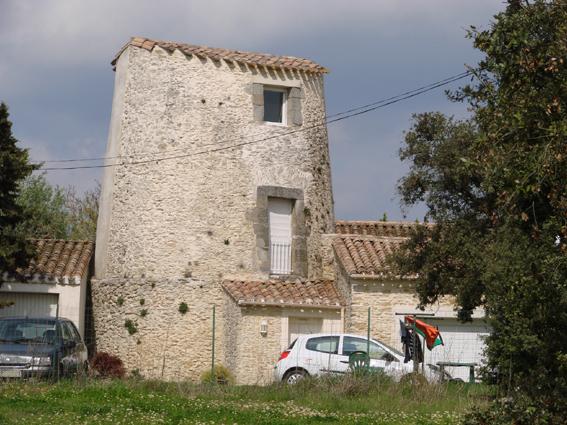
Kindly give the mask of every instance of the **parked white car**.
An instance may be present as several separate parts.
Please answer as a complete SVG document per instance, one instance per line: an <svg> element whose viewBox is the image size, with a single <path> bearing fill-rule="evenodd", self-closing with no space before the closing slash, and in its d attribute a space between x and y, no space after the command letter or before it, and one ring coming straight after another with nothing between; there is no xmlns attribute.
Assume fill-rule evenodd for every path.
<svg viewBox="0 0 567 425"><path fill-rule="evenodd" d="M324 374L343 374L349 371L349 356L354 352L367 352L368 339L364 336L348 334L312 334L300 336L281 354L274 371L276 381L282 381L292 385L306 376L316 376ZM385 374L398 381L403 375L413 372L413 362L404 363L404 354L374 339L370 339L369 347L371 368L382 369ZM427 367L425 377L430 381L439 380L439 375L435 368Z"/></svg>

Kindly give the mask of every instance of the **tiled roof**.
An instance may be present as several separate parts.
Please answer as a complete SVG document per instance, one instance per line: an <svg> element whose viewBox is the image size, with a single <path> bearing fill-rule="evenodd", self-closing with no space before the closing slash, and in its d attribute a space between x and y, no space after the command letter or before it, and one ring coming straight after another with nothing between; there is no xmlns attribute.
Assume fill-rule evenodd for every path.
<svg viewBox="0 0 567 425"><path fill-rule="evenodd" d="M254 281L228 280L223 282L222 286L229 295L240 305L296 306L317 307L328 307L337 308L346 304L340 295L335 286L333 281L326 280L304 281L280 281L276 280L262 281Z"/></svg>
<svg viewBox="0 0 567 425"><path fill-rule="evenodd" d="M38 240L34 240L37 249L35 259L31 261L31 265L20 273L34 281L43 281L70 284L79 284L82 278L88 273L90 263L94 250L94 243L90 241L78 241L47 239L42 239Z"/></svg>
<svg viewBox="0 0 567 425"><path fill-rule="evenodd" d="M336 255L346 271L350 275L360 275L382 277L390 276L389 267L387 263L387 257L396 251L407 238L397 237L382 237L350 235L336 237L333 241L333 245Z"/></svg>
<svg viewBox="0 0 567 425"><path fill-rule="evenodd" d="M157 45L171 54L175 49L189 56L194 55L200 58L207 58L218 61L222 60L239 63L257 66L264 66L268 68L276 68L298 70L315 73L325 73L329 71L322 66L310 60L306 59L289 56L277 56L269 54L257 53L232 50L221 48L213 48L182 43L166 41L153 40L141 37L133 37L118 53L111 63L115 65L119 57L128 46L133 46L152 51Z"/></svg>
<svg viewBox="0 0 567 425"><path fill-rule="evenodd" d="M413 222L378 221L355 221L337 220L335 224L336 232L338 234L347 234L366 235L390 237L406 237L410 236L411 229L417 225Z"/></svg>

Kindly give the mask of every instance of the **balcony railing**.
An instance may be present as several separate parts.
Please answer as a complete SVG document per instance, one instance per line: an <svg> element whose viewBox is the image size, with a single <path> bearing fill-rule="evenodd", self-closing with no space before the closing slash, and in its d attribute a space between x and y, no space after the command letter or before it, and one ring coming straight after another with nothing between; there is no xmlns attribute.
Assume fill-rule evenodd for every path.
<svg viewBox="0 0 567 425"><path fill-rule="evenodd" d="M278 275L287 275L291 274L292 270L292 248L291 243L271 243L270 247L271 269L271 274Z"/></svg>

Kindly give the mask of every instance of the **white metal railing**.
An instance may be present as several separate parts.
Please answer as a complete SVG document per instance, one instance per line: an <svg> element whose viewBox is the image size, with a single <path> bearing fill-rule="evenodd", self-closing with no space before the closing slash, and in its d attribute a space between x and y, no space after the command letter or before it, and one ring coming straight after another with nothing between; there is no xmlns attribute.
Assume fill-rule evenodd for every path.
<svg viewBox="0 0 567 425"><path fill-rule="evenodd" d="M292 248L291 243L270 243L271 274L282 275L287 275L291 274L292 270Z"/></svg>

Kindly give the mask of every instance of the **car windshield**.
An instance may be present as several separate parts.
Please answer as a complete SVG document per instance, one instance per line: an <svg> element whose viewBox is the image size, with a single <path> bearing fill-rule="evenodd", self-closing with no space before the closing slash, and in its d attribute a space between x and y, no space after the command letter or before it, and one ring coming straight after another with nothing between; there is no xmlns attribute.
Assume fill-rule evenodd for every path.
<svg viewBox="0 0 567 425"><path fill-rule="evenodd" d="M392 352L399 356L404 357L404 354L403 354L398 350L379 340L373 339L378 342L383 346L385 347Z"/></svg>
<svg viewBox="0 0 567 425"><path fill-rule="evenodd" d="M54 344L56 337L56 321L48 319L13 318L11 319L0 319L0 343L23 343L46 344Z"/></svg>

